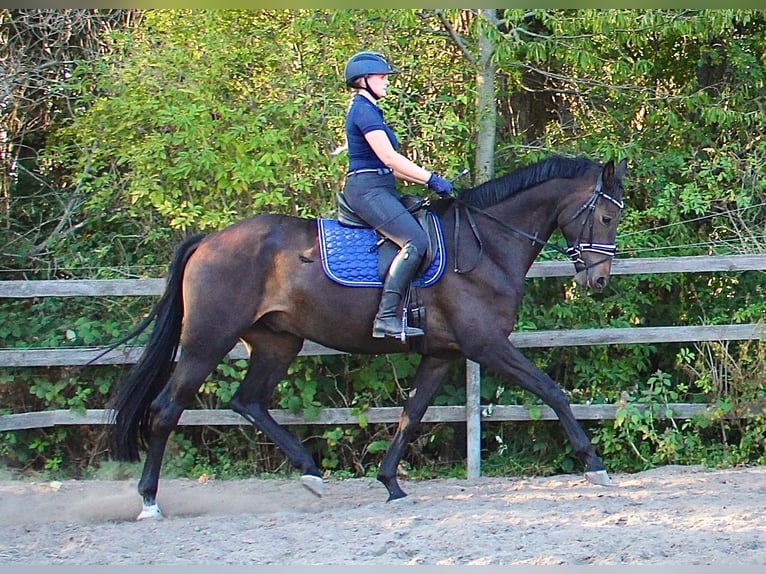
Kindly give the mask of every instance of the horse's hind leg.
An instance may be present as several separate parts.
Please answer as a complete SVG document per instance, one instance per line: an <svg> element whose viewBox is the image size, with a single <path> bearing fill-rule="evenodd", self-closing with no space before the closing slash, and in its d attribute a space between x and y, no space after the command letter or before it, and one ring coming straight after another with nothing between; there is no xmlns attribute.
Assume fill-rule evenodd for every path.
<svg viewBox="0 0 766 574"><path fill-rule="evenodd" d="M232 408L272 440L279 449L283 451L290 463L303 474L301 481L305 487L318 496L322 496L323 488L321 474L315 462L310 454L293 435L272 418L268 409L275 387L287 372L288 368L301 349L303 342L301 338L282 333L276 333L266 328L255 328L242 338L250 345L251 354L247 373L231 401Z"/></svg>
<svg viewBox="0 0 766 574"><path fill-rule="evenodd" d="M199 355L192 351L184 351L168 383L151 404L151 428L142 475L138 485L138 491L142 498L143 508L138 517L139 520L146 518L163 518L157 502L157 495L160 472L165 450L170 434L176 426L184 409L191 404L196 393L208 375L217 365L229 349L216 353L205 352Z"/></svg>
<svg viewBox="0 0 766 574"><path fill-rule="evenodd" d="M421 360L417 371L405 406L402 412L396 432L379 468L377 479L384 484L389 494L389 501L405 497L406 493L401 488L397 479L397 471L399 463L407 446L411 440L435 393L453 361L424 356Z"/></svg>

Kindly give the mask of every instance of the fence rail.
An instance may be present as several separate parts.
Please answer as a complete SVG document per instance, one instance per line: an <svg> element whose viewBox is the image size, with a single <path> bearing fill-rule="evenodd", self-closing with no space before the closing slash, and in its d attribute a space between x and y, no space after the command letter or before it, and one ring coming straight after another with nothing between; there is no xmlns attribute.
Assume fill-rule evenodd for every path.
<svg viewBox="0 0 766 574"><path fill-rule="evenodd" d="M750 324L684 326L555 330L516 332L509 338L517 348L588 346L610 344L638 344L707 341L766 339L766 324ZM93 365L135 364L145 349L141 346L128 346L123 349L110 351L99 358L102 348L92 347L18 349L0 349L0 367L83 366L93 361ZM341 351L323 346L311 341L306 341L300 353L301 356L345 354ZM248 357L245 347L240 343L227 354L232 359L244 359Z"/></svg>
<svg viewBox="0 0 766 574"><path fill-rule="evenodd" d="M95 296L151 296L160 295L165 285L165 279L144 279L76 280L16 280L0 281L0 298L60 297ZM725 272L762 271L766 269L766 255L732 255L728 256L695 256L628 259L614 259L612 267L611 275L661 274L695 272ZM566 277L572 275L572 266L571 262L553 261L534 262L527 274L526 278Z"/></svg>
<svg viewBox="0 0 766 574"><path fill-rule="evenodd" d="M67 410L57 410L3 415L0 431L42 428L71 425L108 425L113 412L107 409L89 409L82 412ZM350 408L333 408L320 411L316 418L307 421L302 415L279 409L269 409L270 413L278 423L285 425L331 425L355 423L359 419ZM189 409L182 414L179 424L183 426L248 426L252 424L232 411L213 409ZM539 414L532 414L526 407L518 405L492 405L482 409L482 421L508 421L557 420L556 414L548 406L541 406ZM465 422L467 415L465 406L430 406L422 420L424 423L443 422ZM577 420L613 420L620 405L571 405ZM705 404L669 403L662 415L666 418L689 418L707 411L712 407ZM399 420L401 407L373 407L364 412L369 424L394 423ZM743 412L744 416L750 416L751 412Z"/></svg>
<svg viewBox="0 0 766 574"><path fill-rule="evenodd" d="M514 332L510 340L519 348L710 341L766 339L766 324L747 324L585 329ZM478 365L467 360L467 406L430 406L423 418L424 422L466 422L468 429L468 478L474 478L480 475L480 426L482 421L498 421L555 420L557 415L545 405L533 417L525 407L516 405L497 405L490 408L480 406L480 371ZM160 295L165 286L165 279L0 281L0 298L150 296ZM618 259L613 262L612 275L708 272L766 271L766 254L632 259ZM0 349L0 367L84 366L101 352L100 348L74 347L66 348ZM81 412L58 410L0 415L0 431L42 428L60 425L90 425L109 424L109 410L94 409ZM358 418L350 409L325 408L313 419L307 420L301 415L278 409L270 410L276 421L286 425L305 424L320 425L357 423ZM179 422L183 425L240 425L249 424L231 410L186 410ZM619 405L601 404L571 406L579 420L606 420L614 418ZM571 276L571 264L567 262L536 262L530 269L527 278ZM144 347L133 346L109 352L93 363L99 365L136 363ZM704 412L712 406L704 404L677 403L668 406L666 415L675 418L688 418ZM379 407L365 411L369 423L393 423L397 421L402 407ZM301 355L339 354L340 352L306 340ZM228 355L234 359L246 358L246 351L240 343Z"/></svg>

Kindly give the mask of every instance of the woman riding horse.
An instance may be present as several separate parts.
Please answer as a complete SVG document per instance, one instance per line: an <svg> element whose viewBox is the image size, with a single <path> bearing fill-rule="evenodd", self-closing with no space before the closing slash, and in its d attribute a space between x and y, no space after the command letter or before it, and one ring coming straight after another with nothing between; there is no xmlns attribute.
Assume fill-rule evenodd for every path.
<svg viewBox="0 0 766 574"><path fill-rule="evenodd" d="M343 193L349 206L367 223L398 246L400 250L391 263L384 281L382 297L373 325L372 336L376 338L390 337L399 338L421 336L425 333L417 327L404 326L399 318L399 304L416 274L427 248L427 237L425 232L405 207L396 188L396 178L409 182L425 184L442 196L452 192L452 184L447 180L417 165L398 152L398 139L385 121L377 101L386 95L390 75L397 73L381 55L373 52L359 52L350 58L345 68L345 82L355 91L347 114L345 127L349 158L349 167Z"/></svg>
<svg viewBox="0 0 766 574"><path fill-rule="evenodd" d="M231 400L231 408L272 440L302 475L301 483L318 496L323 492L322 470L304 445L275 419L270 409L274 392L307 340L348 353L382 354L413 351L416 343L421 356L395 433L376 474L392 500L406 496L397 479L398 464L442 381L455 361L468 358L536 396L554 410L590 482L608 484L608 473L559 385L522 354L509 338L515 327L528 270L544 245L571 256L578 285L600 291L608 285L622 200L626 162L601 164L585 158L549 158L459 193L457 198L435 201L432 207L441 221L447 248L447 273L421 293L426 313L425 334L411 342L371 337L369 329L379 297L376 289L343 286L325 275L318 239L318 222L314 219L264 213L238 222L213 234L192 236L180 245L170 266L165 292L148 317L111 349L155 325L139 361L116 388L113 403L112 453L117 459L138 460L142 447L147 453L138 489L144 504L139 518L162 517L157 500L159 478L167 440L207 377L240 340L249 350L248 369ZM560 230L568 248L548 243L555 229ZM472 266L461 269L457 262L465 255Z"/></svg>

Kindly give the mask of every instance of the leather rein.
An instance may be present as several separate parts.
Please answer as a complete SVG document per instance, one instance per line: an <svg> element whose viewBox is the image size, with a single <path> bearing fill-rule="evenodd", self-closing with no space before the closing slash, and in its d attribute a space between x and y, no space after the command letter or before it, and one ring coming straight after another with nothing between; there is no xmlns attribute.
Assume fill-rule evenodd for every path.
<svg viewBox="0 0 766 574"><path fill-rule="evenodd" d="M595 209L599 198L604 198L623 210L624 202L613 197L603 191L603 176L599 175L598 180L590 197L567 222L560 226L562 229L574 221L587 211L589 215L583 220L577 242L564 248L557 244L540 239L536 233L534 235L508 224L484 210L466 203L457 197L454 198L456 203L455 212L455 230L453 239L454 243L455 263L453 271L459 274L467 274L474 270L478 265L483 255L483 242L472 212L476 212L494 221L503 228L531 240L533 244L538 244L549 247L566 256L576 265L584 265L586 270L599 264L607 259L613 258L617 251L616 244L605 244L580 241L587 225L590 221L590 232L592 237ZM459 267L459 233L461 225L461 212L465 212L466 218L479 247L479 251L476 260L470 268L464 270ZM607 256L603 259L588 266L582 258L582 254L586 251L598 253Z"/></svg>

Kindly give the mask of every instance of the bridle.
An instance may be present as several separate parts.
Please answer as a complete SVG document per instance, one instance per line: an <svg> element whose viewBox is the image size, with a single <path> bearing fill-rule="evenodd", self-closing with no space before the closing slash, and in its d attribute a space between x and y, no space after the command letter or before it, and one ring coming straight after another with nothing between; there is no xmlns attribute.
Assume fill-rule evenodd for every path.
<svg viewBox="0 0 766 574"><path fill-rule="evenodd" d="M565 253L580 270L584 270L601 263L605 260L587 266L581 254L585 251L604 255L608 258L615 257L617 250L616 244L592 243L593 231L595 223L595 209L599 198L604 198L622 210L624 206L624 202L613 197L603 191L603 175L600 174L593 192L590 197L567 222L561 225L562 229L579 218L584 212L588 212L587 217L583 220L576 244L567 246ZM589 233L591 241L583 243L582 238L587 224L590 223Z"/></svg>
<svg viewBox="0 0 766 574"><path fill-rule="evenodd" d="M497 217L480 208L468 204L456 197L454 245L455 257L454 273L465 274L476 268L483 255L483 242L471 212L474 211L494 221L503 228L529 239L534 243L549 247L566 256L574 263L577 271L584 271L614 257L617 251L616 244L604 244L592 242L593 230L595 222L595 209L599 198L603 198L611 202L621 210L624 208L624 202L613 197L603 191L603 174L600 174L591 196L566 223L559 225L562 229L577 220L584 212L588 211L588 216L583 220L577 242L564 248L556 244L541 240L537 234L533 235L508 224ZM460 270L458 260L458 240L459 236L461 207L465 210L465 214L473 234L479 246L479 252L473 265L468 270ZM582 254L586 251L605 255L605 258L588 266L582 258ZM590 222L590 242L581 242L587 223Z"/></svg>

